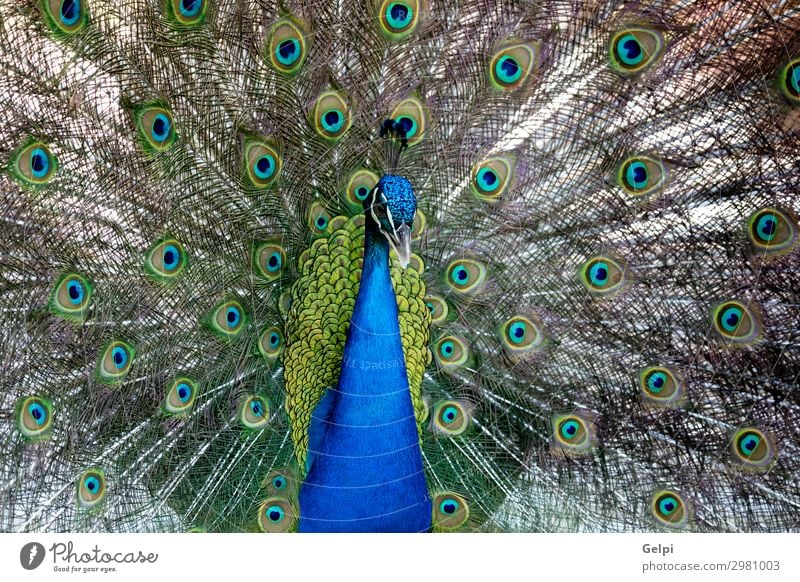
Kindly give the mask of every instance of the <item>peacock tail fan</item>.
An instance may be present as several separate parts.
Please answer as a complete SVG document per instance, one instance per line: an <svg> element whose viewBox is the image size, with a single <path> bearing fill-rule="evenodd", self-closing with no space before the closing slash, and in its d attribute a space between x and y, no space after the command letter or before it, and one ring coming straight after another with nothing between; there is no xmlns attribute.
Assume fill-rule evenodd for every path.
<svg viewBox="0 0 800 582"><path fill-rule="evenodd" d="M313 416L338 383L362 273L366 232L382 176L403 176L417 193L407 268L392 249L390 267L405 369L433 531L796 531L799 504L800 336L797 184L800 173L800 18L794 3L518 1L243 2L239 0L0 0L0 217L0 433L3 531L295 531L301 528Z"/></svg>

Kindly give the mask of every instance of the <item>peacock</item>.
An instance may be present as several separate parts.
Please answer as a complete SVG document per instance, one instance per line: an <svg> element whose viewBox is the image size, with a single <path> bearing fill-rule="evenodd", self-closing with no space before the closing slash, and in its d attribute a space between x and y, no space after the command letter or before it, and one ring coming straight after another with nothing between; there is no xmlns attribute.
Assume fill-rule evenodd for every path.
<svg viewBox="0 0 800 582"><path fill-rule="evenodd" d="M800 255L797 251L800 165L800 6L793 0L592 0L0 0L0 386L0 530L118 532L797 531L800 527Z"/></svg>

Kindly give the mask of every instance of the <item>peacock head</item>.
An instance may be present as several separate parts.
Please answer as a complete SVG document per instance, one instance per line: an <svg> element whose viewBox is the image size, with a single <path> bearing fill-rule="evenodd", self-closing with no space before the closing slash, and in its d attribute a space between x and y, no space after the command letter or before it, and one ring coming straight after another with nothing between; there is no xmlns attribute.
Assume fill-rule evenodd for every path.
<svg viewBox="0 0 800 582"><path fill-rule="evenodd" d="M410 260L410 248L411 232L416 210L416 199L412 186L406 178L396 175L389 174L383 176L363 202L366 220L384 236L395 251L401 264L405 268Z"/></svg>

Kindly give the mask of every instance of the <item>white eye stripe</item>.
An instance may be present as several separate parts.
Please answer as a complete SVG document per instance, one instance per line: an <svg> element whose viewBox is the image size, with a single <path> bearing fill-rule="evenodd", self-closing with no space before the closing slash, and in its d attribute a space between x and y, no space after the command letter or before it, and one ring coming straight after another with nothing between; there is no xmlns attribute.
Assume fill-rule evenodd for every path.
<svg viewBox="0 0 800 582"><path fill-rule="evenodd" d="M393 219L390 209L387 206L386 210L389 223L393 231L396 231L395 225Z"/></svg>

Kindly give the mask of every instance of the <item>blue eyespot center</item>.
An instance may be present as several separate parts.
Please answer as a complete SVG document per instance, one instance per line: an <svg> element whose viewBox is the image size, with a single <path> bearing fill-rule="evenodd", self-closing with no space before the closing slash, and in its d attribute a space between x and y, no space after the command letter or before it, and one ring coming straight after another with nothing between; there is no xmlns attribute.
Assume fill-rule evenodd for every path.
<svg viewBox="0 0 800 582"><path fill-rule="evenodd" d="M267 268L270 272L274 272L279 270L281 266L281 257L279 252L273 252L269 257L267 261Z"/></svg>
<svg viewBox="0 0 800 582"><path fill-rule="evenodd" d="M171 124L167 116L162 113L156 115L152 125L152 135L155 140L159 142L165 141L169 136Z"/></svg>
<svg viewBox="0 0 800 582"><path fill-rule="evenodd" d="M284 517L284 511L280 506L274 505L267 508L266 513L267 518L273 523L277 523L281 521Z"/></svg>
<svg viewBox="0 0 800 582"><path fill-rule="evenodd" d="M281 490L285 488L286 487L286 483L282 476L278 476L273 479L273 485L276 489Z"/></svg>
<svg viewBox="0 0 800 582"><path fill-rule="evenodd" d="M46 420L46 412L45 408L41 405L37 403L33 403L28 406L28 411L30 415L39 426L43 425Z"/></svg>
<svg viewBox="0 0 800 582"><path fill-rule="evenodd" d="M467 269L462 266L457 266L453 271L452 275L455 282L463 284L469 281L469 274Z"/></svg>
<svg viewBox="0 0 800 582"><path fill-rule="evenodd" d="M570 420L563 423L561 429L562 434L565 438L570 439L574 437L578 433L579 426L577 422L573 420Z"/></svg>
<svg viewBox="0 0 800 582"><path fill-rule="evenodd" d="M482 191L492 192L498 189L500 185L499 179L496 173L492 169L484 168L477 173L477 182Z"/></svg>
<svg viewBox="0 0 800 582"><path fill-rule="evenodd" d="M280 339L277 333L273 332L270 335L269 342L271 346L276 347L279 343Z"/></svg>
<svg viewBox="0 0 800 582"><path fill-rule="evenodd" d="M409 25L413 17L413 12L408 5L401 3L391 3L387 10L387 21L390 26L395 29L402 29Z"/></svg>
<svg viewBox="0 0 800 582"><path fill-rule="evenodd" d="M756 449L760 443L761 439L757 436L753 434L749 434L740 440L740 449L743 454L747 456L751 455Z"/></svg>
<svg viewBox="0 0 800 582"><path fill-rule="evenodd" d="M450 356L453 354L454 350L454 345L452 341L448 341L443 343L441 347L441 351L444 356Z"/></svg>
<svg viewBox="0 0 800 582"><path fill-rule="evenodd" d="M790 92L796 96L800 96L800 63L796 62L788 67L787 74L787 84Z"/></svg>
<svg viewBox="0 0 800 582"><path fill-rule="evenodd" d="M359 186L356 190L356 195L357 199L361 200L365 200L369 192L367 188L364 186Z"/></svg>
<svg viewBox="0 0 800 582"><path fill-rule="evenodd" d="M628 165L626 173L626 182L632 189L639 190L646 188L649 181L648 171L646 165L640 161L636 161Z"/></svg>
<svg viewBox="0 0 800 582"><path fill-rule="evenodd" d="M450 424L458 418L458 409L452 406L448 406L443 412L442 417L446 423Z"/></svg>
<svg viewBox="0 0 800 582"><path fill-rule="evenodd" d="M120 369L124 368L128 360L128 356L127 352L124 348L120 346L115 346L112 351L112 359L116 368Z"/></svg>
<svg viewBox="0 0 800 582"><path fill-rule="evenodd" d="M666 497L659 502L659 509L661 513L665 515L669 515L675 511L678 506L677 501L672 497Z"/></svg>
<svg viewBox="0 0 800 582"><path fill-rule="evenodd" d="M655 372L650 375L647 382L649 390L653 392L657 393L661 391L665 385L667 380L666 374L662 372Z"/></svg>
<svg viewBox="0 0 800 582"><path fill-rule="evenodd" d="M285 65L291 65L300 57L299 42L295 39L286 39L279 44L277 52L279 61Z"/></svg>
<svg viewBox="0 0 800 582"><path fill-rule="evenodd" d="M526 323L518 321L512 324L509 328L509 338L512 342L517 344L522 342L525 338L526 334Z"/></svg>
<svg viewBox="0 0 800 582"><path fill-rule="evenodd" d="M172 271L178 267L180 255L178 249L173 245L165 245L163 252L163 264L166 269Z"/></svg>
<svg viewBox="0 0 800 582"><path fill-rule="evenodd" d="M416 121L411 118L407 116L400 116L396 119L396 123L399 124L407 139L411 139L417 132L417 125Z"/></svg>
<svg viewBox="0 0 800 582"><path fill-rule="evenodd" d="M80 5L79 0L63 0L60 11L60 16L61 20L64 24L69 26L75 24L80 15Z"/></svg>
<svg viewBox="0 0 800 582"><path fill-rule="evenodd" d="M724 329L729 332L735 332L741 320L743 313L741 309L737 307L730 307L725 309L721 318L721 323Z"/></svg>
<svg viewBox="0 0 800 582"><path fill-rule="evenodd" d="M319 229L324 229L327 225L327 219L323 216L318 216L315 223Z"/></svg>
<svg viewBox="0 0 800 582"><path fill-rule="evenodd" d="M37 178L42 178L46 176L50 168L50 162L48 154L41 148L35 148L32 152L30 158L30 164L33 176Z"/></svg>
<svg viewBox="0 0 800 582"><path fill-rule="evenodd" d="M100 486L99 480L95 476L91 476L86 478L84 482L85 487L89 492L93 493L98 490L99 490Z"/></svg>
<svg viewBox="0 0 800 582"><path fill-rule="evenodd" d="M448 515L452 515L456 513L459 507L459 503L453 499L446 499L440 503L440 511L444 514Z"/></svg>
<svg viewBox="0 0 800 582"><path fill-rule="evenodd" d="M325 130L332 133L340 130L344 123L344 115L338 110L329 110L323 114L323 126Z"/></svg>
<svg viewBox="0 0 800 582"><path fill-rule="evenodd" d="M267 154L259 157L254 166L254 171L257 177L263 180L270 178L274 173L276 164L273 156Z"/></svg>
<svg viewBox="0 0 800 582"><path fill-rule="evenodd" d="M250 403L251 412L256 416L264 416L264 407L260 401L255 400Z"/></svg>
<svg viewBox="0 0 800 582"><path fill-rule="evenodd" d="M778 225L777 218L774 214L768 214L759 219L757 227L758 234L761 239L768 242L773 240L775 237Z"/></svg>
<svg viewBox="0 0 800 582"><path fill-rule="evenodd" d="M603 286L608 280L608 264L602 261L599 261L590 268L589 273L591 283L596 286Z"/></svg>
<svg viewBox="0 0 800 582"><path fill-rule="evenodd" d="M513 57L506 55L497 60L495 67L495 72L500 81L507 83L512 83L520 78L522 74L522 70L518 62Z"/></svg>
<svg viewBox="0 0 800 582"><path fill-rule="evenodd" d="M180 10L183 16L191 17L197 15L200 10L202 6L202 0L181 0Z"/></svg>
<svg viewBox="0 0 800 582"><path fill-rule="evenodd" d="M644 51L638 39L633 34L627 34L619 40L618 47L618 54L623 63L630 66L634 66L640 63L644 58Z"/></svg>
<svg viewBox="0 0 800 582"><path fill-rule="evenodd" d="M226 320L229 327L235 327L239 323L241 316L239 310L235 307L227 307L226 314Z"/></svg>
<svg viewBox="0 0 800 582"><path fill-rule="evenodd" d="M188 401L191 395L191 389L186 383L181 383L178 387L177 392L179 399L184 403Z"/></svg>
<svg viewBox="0 0 800 582"><path fill-rule="evenodd" d="M70 280L67 285L67 289L69 297L71 303L75 305L79 305L83 302L84 296L84 292L83 285L79 281L75 280Z"/></svg>

